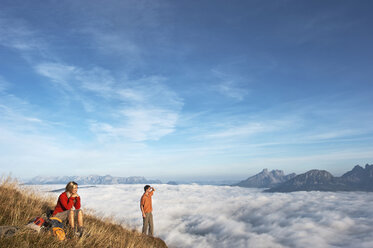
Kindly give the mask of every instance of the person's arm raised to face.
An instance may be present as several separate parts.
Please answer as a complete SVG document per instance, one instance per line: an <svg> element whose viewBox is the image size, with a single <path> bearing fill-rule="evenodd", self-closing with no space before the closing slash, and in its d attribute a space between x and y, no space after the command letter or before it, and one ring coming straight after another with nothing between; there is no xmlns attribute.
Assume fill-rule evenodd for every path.
<svg viewBox="0 0 373 248"><path fill-rule="evenodd" d="M64 208L67 210L71 209L74 204L74 198L70 197L71 198L67 198L66 194L61 194L59 198L60 203L63 207Z"/></svg>

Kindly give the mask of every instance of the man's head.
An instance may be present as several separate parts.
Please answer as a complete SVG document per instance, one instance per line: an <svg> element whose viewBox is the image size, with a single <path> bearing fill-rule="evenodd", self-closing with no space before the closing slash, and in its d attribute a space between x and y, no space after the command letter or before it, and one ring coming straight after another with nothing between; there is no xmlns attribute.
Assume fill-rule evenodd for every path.
<svg viewBox="0 0 373 248"><path fill-rule="evenodd" d="M65 188L67 192L74 193L76 193L78 188L78 184L76 182L73 181L69 182L66 186L66 188Z"/></svg>
<svg viewBox="0 0 373 248"><path fill-rule="evenodd" d="M144 190L145 192L150 188L152 187L150 185L146 185L145 187L144 185Z"/></svg>

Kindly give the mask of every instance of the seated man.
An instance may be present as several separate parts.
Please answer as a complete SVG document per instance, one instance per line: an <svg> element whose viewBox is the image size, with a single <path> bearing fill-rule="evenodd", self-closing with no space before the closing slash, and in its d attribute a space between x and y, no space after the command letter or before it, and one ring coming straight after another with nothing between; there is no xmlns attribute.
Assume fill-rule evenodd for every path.
<svg viewBox="0 0 373 248"><path fill-rule="evenodd" d="M68 219L69 224L73 232L78 236L82 236L83 232L83 214L80 208L81 206L81 202L80 197L77 193L78 188L78 184L72 181L67 184L65 189L67 190L59 196L57 204L52 215L54 217L56 217L64 221ZM75 230L75 219L77 219L78 228L76 233Z"/></svg>

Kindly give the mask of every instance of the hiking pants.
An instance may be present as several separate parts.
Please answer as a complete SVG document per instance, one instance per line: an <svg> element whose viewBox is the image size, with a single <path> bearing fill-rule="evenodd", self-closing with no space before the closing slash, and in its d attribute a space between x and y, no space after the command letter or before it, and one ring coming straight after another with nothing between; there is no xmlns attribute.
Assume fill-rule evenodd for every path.
<svg viewBox="0 0 373 248"><path fill-rule="evenodd" d="M143 218L143 224L142 233L147 234L147 231L149 231L148 235L153 236L153 216L151 212L145 214L146 216L147 217Z"/></svg>
<svg viewBox="0 0 373 248"><path fill-rule="evenodd" d="M56 217L62 220L63 221L68 221L70 213L72 211L74 212L74 222L77 221L78 217L78 213L83 210L79 209L77 210L67 210L62 212L57 213L55 216L52 217Z"/></svg>

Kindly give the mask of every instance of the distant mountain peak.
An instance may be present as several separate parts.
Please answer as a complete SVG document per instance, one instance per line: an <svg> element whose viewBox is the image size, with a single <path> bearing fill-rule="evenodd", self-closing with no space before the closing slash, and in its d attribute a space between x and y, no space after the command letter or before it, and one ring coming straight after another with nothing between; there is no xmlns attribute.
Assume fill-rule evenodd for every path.
<svg viewBox="0 0 373 248"><path fill-rule="evenodd" d="M237 184L235 184L235 186L248 187L254 187L265 188L272 187L288 180L295 176L295 174L285 175L283 171L281 170L274 170L270 171L267 169L263 169L261 172L240 182Z"/></svg>
<svg viewBox="0 0 373 248"><path fill-rule="evenodd" d="M353 171L357 170L361 171L365 169L359 165L355 165L357 166L353 166L355 167L351 170ZM368 163L365 167L369 166Z"/></svg>
<svg viewBox="0 0 373 248"><path fill-rule="evenodd" d="M311 170L305 173L304 175L309 178L320 178L318 179L324 178L329 179L333 177L333 175L327 171L325 170L319 170L313 169L315 170Z"/></svg>

